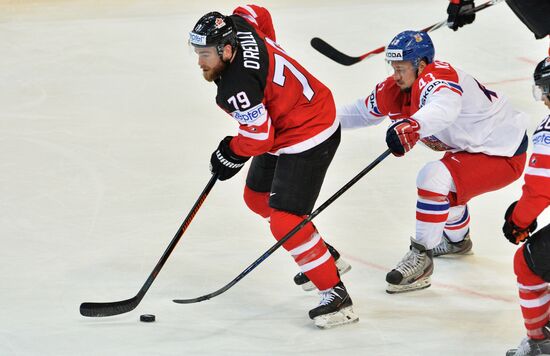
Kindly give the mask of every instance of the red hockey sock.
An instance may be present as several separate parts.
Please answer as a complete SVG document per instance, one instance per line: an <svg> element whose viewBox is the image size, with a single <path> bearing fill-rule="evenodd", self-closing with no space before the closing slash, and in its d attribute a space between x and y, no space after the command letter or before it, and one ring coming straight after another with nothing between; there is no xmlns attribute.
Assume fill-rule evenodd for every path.
<svg viewBox="0 0 550 356"><path fill-rule="evenodd" d="M519 291L520 303L526 329L527 329L527 336L533 339L545 339L542 329L549 321L550 294L548 290L548 283L538 276L533 273L526 263L523 253L524 245L516 251L514 258L514 270L517 277Z"/></svg>
<svg viewBox="0 0 550 356"><path fill-rule="evenodd" d="M272 209L269 205L269 192L258 192L254 191L245 185L244 194L243 194L245 202L252 211L265 218L268 218L271 214Z"/></svg>
<svg viewBox="0 0 550 356"><path fill-rule="evenodd" d="M316 229L314 225L310 222L282 245L288 251L289 251L301 269L319 290L324 290L332 288L340 281L334 260ZM271 217L271 229L272 233L277 240L281 239L305 218L286 212L278 210L273 210Z"/></svg>

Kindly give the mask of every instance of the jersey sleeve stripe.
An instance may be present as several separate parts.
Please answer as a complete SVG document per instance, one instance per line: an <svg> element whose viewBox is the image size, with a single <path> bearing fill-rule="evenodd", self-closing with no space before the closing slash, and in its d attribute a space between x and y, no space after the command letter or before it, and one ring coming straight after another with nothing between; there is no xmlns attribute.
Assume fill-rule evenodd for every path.
<svg viewBox="0 0 550 356"><path fill-rule="evenodd" d="M318 145L326 140L335 133L340 125L339 119L335 119L332 125L328 128L314 136L306 140L290 146L284 147L278 150L274 153L275 155L286 154L293 154L303 152Z"/></svg>
<svg viewBox="0 0 550 356"><path fill-rule="evenodd" d="M517 283L518 289L531 290L547 289L548 285L546 282L545 283L532 286L528 285L520 284L522 283Z"/></svg>
<svg viewBox="0 0 550 356"><path fill-rule="evenodd" d="M550 146L540 145L535 144L533 148L533 153L535 153L545 155L550 155Z"/></svg>
<svg viewBox="0 0 550 356"><path fill-rule="evenodd" d="M546 168L550 169L550 155L539 154L534 152L531 156L529 160L529 166L533 167L534 168Z"/></svg>
<svg viewBox="0 0 550 356"><path fill-rule="evenodd" d="M270 132L271 128L271 121L272 120L268 119L267 126L267 132L263 132L255 133L251 132L241 129L238 130L239 135L256 140L261 141L267 140L269 137Z"/></svg>
<svg viewBox="0 0 550 356"><path fill-rule="evenodd" d="M525 175L529 175L543 177L550 178L550 169L542 168L527 167L525 170Z"/></svg>
<svg viewBox="0 0 550 356"><path fill-rule="evenodd" d="M463 91L460 85L456 83L448 81L447 80L447 84L453 88L457 89L461 94Z"/></svg>
<svg viewBox="0 0 550 356"><path fill-rule="evenodd" d="M248 5L244 5L244 6L241 7L245 9L251 14L249 15L254 16L252 17L256 18L258 17L257 13L253 10L253 8Z"/></svg>
<svg viewBox="0 0 550 356"><path fill-rule="evenodd" d="M434 89L434 93L440 91L438 90L444 89L442 88L448 89L458 94L458 95L462 95L463 92L460 90L451 86L444 85L440 85L435 91Z"/></svg>

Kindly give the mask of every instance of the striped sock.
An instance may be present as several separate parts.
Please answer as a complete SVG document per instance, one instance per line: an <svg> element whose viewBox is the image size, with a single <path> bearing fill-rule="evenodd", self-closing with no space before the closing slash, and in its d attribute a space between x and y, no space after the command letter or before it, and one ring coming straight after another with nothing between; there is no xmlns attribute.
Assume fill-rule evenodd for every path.
<svg viewBox="0 0 550 356"><path fill-rule="evenodd" d="M426 249L432 249L440 243L444 227L448 217L450 205L448 199L444 196L438 195L442 201L438 201L422 197L418 197L416 208L416 236L415 240L424 245Z"/></svg>
<svg viewBox="0 0 550 356"><path fill-rule="evenodd" d="M444 228L445 233L451 242L459 242L463 240L469 229L470 217L467 205L462 205L460 206L454 206L449 209L449 216Z"/></svg>
<svg viewBox="0 0 550 356"><path fill-rule="evenodd" d="M549 321L550 295L548 288L548 283L543 280L538 276L533 273L526 263L523 253L524 245L516 251L514 259L514 270L517 277L521 310L524 320L524 324L526 328L528 337L532 339L544 339L543 328Z"/></svg>
<svg viewBox="0 0 550 356"><path fill-rule="evenodd" d="M326 290L332 288L340 281L335 262L324 242L314 225L311 222L307 224L292 237L282 245L291 254L301 270L319 290ZM288 232L302 221L303 217L286 212L274 210L271 216L271 229L274 236L277 240L282 239Z"/></svg>

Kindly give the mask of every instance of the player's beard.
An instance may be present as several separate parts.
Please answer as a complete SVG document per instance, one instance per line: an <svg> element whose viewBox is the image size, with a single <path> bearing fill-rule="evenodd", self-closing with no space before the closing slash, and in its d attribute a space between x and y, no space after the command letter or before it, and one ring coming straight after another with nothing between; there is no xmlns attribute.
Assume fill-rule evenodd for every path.
<svg viewBox="0 0 550 356"><path fill-rule="evenodd" d="M221 74L225 69L227 65L225 62L221 61L220 62L216 64L217 65L207 70L203 70L203 77L209 82L211 82L219 78Z"/></svg>

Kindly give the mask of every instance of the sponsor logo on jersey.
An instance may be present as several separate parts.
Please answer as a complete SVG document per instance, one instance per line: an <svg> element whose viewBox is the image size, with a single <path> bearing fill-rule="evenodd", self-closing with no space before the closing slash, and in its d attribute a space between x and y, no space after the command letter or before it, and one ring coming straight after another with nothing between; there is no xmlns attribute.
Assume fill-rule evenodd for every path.
<svg viewBox="0 0 550 356"><path fill-rule="evenodd" d="M192 32L189 33L190 39L190 43L196 45L206 45L206 36L202 35Z"/></svg>
<svg viewBox="0 0 550 356"><path fill-rule="evenodd" d="M403 51L400 49L387 49L386 52L386 60L391 61L396 61L403 60Z"/></svg>
<svg viewBox="0 0 550 356"><path fill-rule="evenodd" d="M435 80L431 82L430 82L426 85L422 91L422 95L420 97L420 104L419 108L423 107L431 93L435 92L435 90L441 86L449 86L449 85L446 81L442 80Z"/></svg>
<svg viewBox="0 0 550 356"><path fill-rule="evenodd" d="M241 32L237 32L237 37L239 40L240 46L243 51L244 67L254 69L260 69L260 65L259 48L255 38L251 32Z"/></svg>
<svg viewBox="0 0 550 356"><path fill-rule="evenodd" d="M256 122L260 118L265 117L266 111L262 102L254 107L248 110L244 111L240 111L236 110L237 111L232 112L232 116L241 124L250 124ZM263 121L258 124L264 123Z"/></svg>
<svg viewBox="0 0 550 356"><path fill-rule="evenodd" d="M374 90L368 98L368 109L371 114L378 117L383 116L381 112L378 110L375 92Z"/></svg>
<svg viewBox="0 0 550 356"><path fill-rule="evenodd" d="M545 132L541 132L534 136L532 140L534 145L541 144L546 145L550 145L550 135L549 135Z"/></svg>

